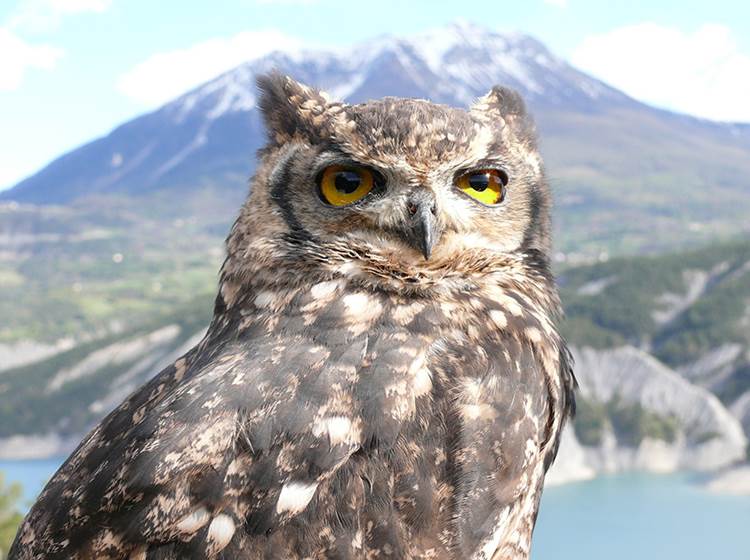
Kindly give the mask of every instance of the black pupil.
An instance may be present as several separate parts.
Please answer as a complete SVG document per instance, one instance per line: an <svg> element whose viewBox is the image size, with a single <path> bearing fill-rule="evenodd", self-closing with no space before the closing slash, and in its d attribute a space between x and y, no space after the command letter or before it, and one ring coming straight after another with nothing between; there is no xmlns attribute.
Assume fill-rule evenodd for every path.
<svg viewBox="0 0 750 560"><path fill-rule="evenodd" d="M336 174L335 181L335 187L338 192L346 194L351 194L359 188L362 182L360 175L354 171L340 171Z"/></svg>
<svg viewBox="0 0 750 560"><path fill-rule="evenodd" d="M470 187L475 191L482 192L488 188L490 184L490 174L486 173L478 173L470 175L468 179Z"/></svg>

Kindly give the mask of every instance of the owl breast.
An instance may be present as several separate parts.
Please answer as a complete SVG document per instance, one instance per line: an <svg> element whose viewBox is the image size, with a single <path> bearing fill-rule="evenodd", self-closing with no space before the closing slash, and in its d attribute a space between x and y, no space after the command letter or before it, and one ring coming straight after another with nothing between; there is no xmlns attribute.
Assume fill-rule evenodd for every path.
<svg viewBox="0 0 750 560"><path fill-rule="evenodd" d="M334 530L331 539L351 552L392 550L411 557L470 555L498 530L503 530L502 517L515 516L518 541L530 538L532 519L526 535L519 527L534 504L543 473L539 466L550 435L550 409L555 405L549 386L557 358L546 354L542 342L551 327L544 313L523 297L496 287L488 292L452 295L449 302L436 298L409 298L382 291L357 290L336 279L297 289L255 291L251 298L252 311L244 313L236 342L253 368L240 380L254 388L253 401L283 403L276 406L277 430L302 431L318 444L289 454L287 469L299 478L310 478L321 463L341 462L334 475L316 487L316 498L306 503L300 519ZM269 430L262 422L267 410L249 418L246 430L252 439ZM269 443L258 440L254 447L262 449ZM526 493L528 503L518 503ZM310 547L309 539L298 546Z"/></svg>

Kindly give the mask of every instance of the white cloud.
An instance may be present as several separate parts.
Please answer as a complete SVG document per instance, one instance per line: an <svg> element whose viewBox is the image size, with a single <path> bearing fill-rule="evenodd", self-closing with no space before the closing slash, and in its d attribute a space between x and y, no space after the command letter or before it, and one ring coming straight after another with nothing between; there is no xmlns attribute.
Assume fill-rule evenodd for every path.
<svg viewBox="0 0 750 560"><path fill-rule="evenodd" d="M55 29L59 26L63 17L70 14L89 13L101 13L107 10L112 4L112 0L22 0L18 7L8 20L7 27L17 29L34 32L43 32Z"/></svg>
<svg viewBox="0 0 750 560"><path fill-rule="evenodd" d="M0 191L5 190L14 186L26 177L39 170L41 162L35 162L31 165L22 165L17 163L17 158L18 154L14 153L9 155L0 154Z"/></svg>
<svg viewBox="0 0 750 560"><path fill-rule="evenodd" d="M300 41L275 30L242 32L230 38L216 38L199 43L187 48L154 54L119 78L116 86L119 91L129 97L147 105L156 105L167 101L191 88L199 85L212 78L245 62L262 56L276 50L286 50L295 49L301 46Z"/></svg>
<svg viewBox="0 0 750 560"><path fill-rule="evenodd" d="M730 121L750 121L750 55L742 52L728 27L716 24L705 24L691 33L653 23L643 23L619 28L604 34L587 37L573 52L571 62L579 68L596 76L636 98L654 105L711 119Z"/></svg>
<svg viewBox="0 0 750 560"><path fill-rule="evenodd" d="M62 13L96 12L100 13L105 11L111 6L112 0L46 0L52 10Z"/></svg>
<svg viewBox="0 0 750 560"><path fill-rule="evenodd" d="M566 8L568 5L568 0L544 0L544 3L550 5L555 6L561 8Z"/></svg>
<svg viewBox="0 0 750 560"><path fill-rule="evenodd" d="M255 0L255 3L259 5L286 5L284 6L293 5L312 5L317 4L320 0Z"/></svg>
<svg viewBox="0 0 750 560"><path fill-rule="evenodd" d="M22 83L27 70L33 68L49 70L54 67L59 58L63 56L62 49L44 44L31 44L25 41L7 29L0 28L0 52L4 54L0 59L0 91L10 91L19 88Z"/></svg>
<svg viewBox="0 0 750 560"><path fill-rule="evenodd" d="M52 69L64 53L63 49L47 44L37 44L20 37L27 32L37 32L48 31L57 27L65 15L88 12L102 13L110 7L112 0L21 0L16 8L0 28L0 91L9 91L18 89L21 85L27 70L34 68L48 70Z"/></svg>

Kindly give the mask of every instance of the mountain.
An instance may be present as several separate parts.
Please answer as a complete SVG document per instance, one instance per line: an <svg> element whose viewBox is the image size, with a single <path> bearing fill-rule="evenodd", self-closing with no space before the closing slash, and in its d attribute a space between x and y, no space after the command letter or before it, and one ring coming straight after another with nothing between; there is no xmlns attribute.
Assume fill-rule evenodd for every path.
<svg viewBox="0 0 750 560"><path fill-rule="evenodd" d="M175 360L199 342L210 319L210 300L206 298L177 308L167 315L154 311L151 318L141 323L124 326L122 330L81 342L44 358L0 372L0 457L17 456L52 456L69 453L90 427L158 371Z"/></svg>
<svg viewBox="0 0 750 560"><path fill-rule="evenodd" d="M233 189L248 177L254 151L265 140L255 105L255 77L276 67L306 83L315 84L337 97L354 103L387 95L430 98L437 102L466 106L497 82L515 87L531 100L555 106L579 107L585 110L593 99L608 106L631 103L625 96L584 75L552 56L542 44L522 35L479 34L465 23L409 39L381 37L345 51L293 53L276 52L245 64L184 95L156 111L122 125L105 138L98 139L58 159L37 174L21 182L5 197L22 202L48 203L65 202L94 194L118 192L133 194L178 186L198 189L203 182L223 183Z"/></svg>
<svg viewBox="0 0 750 560"><path fill-rule="evenodd" d="M36 174L0 195L0 199L37 204L84 204L147 207L157 216L197 215L225 227L245 193L247 179L254 169L254 154L265 139L255 102L255 76L276 67L302 81L324 88L334 96L352 102L388 95L428 98L446 104L466 106L497 82L516 88L525 96L537 120L550 176L556 190L558 246L574 258L595 256L603 249L618 252L685 247L695 242L747 231L750 200L746 195L750 173L750 126L715 123L653 109L573 68L535 39L521 34L502 34L465 22L409 37L380 37L347 49L324 51L278 52L245 63L152 112L124 124L107 135L58 158Z"/></svg>

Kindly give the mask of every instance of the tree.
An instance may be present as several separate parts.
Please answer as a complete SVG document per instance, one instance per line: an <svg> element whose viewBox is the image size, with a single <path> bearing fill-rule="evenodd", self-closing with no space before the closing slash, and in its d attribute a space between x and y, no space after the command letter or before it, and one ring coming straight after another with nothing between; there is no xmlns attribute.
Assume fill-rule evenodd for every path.
<svg viewBox="0 0 750 560"><path fill-rule="evenodd" d="M0 560L5 558L19 526L24 516L18 510L16 505L20 497L22 492L20 484L14 483L6 486L3 473L0 471Z"/></svg>

